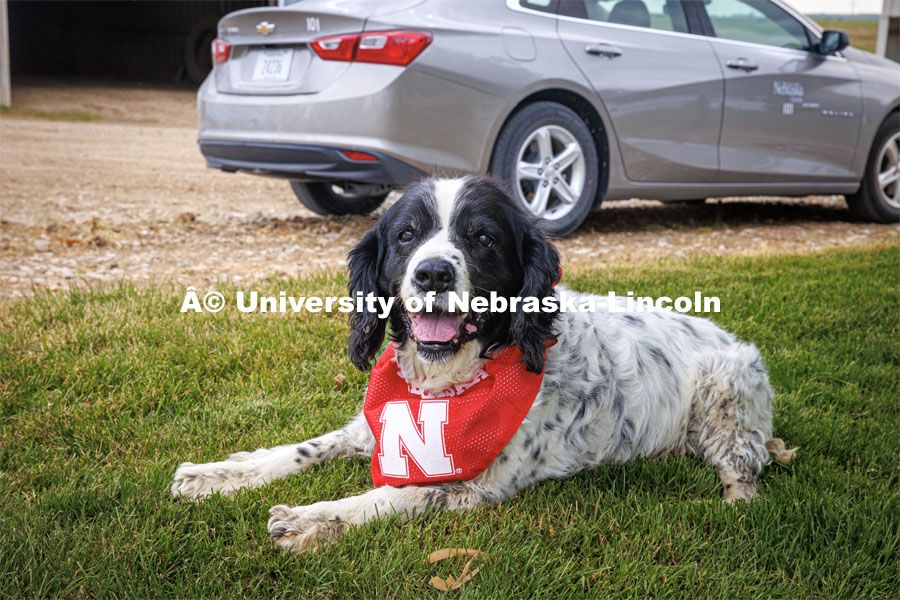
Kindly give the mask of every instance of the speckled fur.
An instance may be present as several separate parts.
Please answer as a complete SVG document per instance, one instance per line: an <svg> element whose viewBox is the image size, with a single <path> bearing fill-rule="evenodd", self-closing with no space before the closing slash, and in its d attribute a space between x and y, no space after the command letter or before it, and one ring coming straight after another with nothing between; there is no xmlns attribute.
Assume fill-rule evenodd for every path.
<svg viewBox="0 0 900 600"><path fill-rule="evenodd" d="M499 502L527 486L551 478L563 478L581 470L640 457L685 454L695 457L718 470L726 501L750 501L756 494L756 479L769 456L765 443L772 437L771 388L758 350L707 320L672 312L610 313L606 298L600 298L598 312L561 312L554 325L559 341L547 351L544 379L538 396L515 435L489 468L472 481L440 486L381 487L355 497L298 507L274 506L267 526L276 546L302 552L336 540L347 527L392 514L408 517L431 509L456 510L472 508L483 502ZM375 440L361 414L342 429L300 444L231 455L227 461L202 465L184 463L176 472L171 493L193 499L217 492L228 494L241 487L251 487L307 469L310 465L335 458L356 455L371 456ZM398 341L397 355L403 372L436 389L468 381L479 366L480 340L468 342L448 364L426 364L418 359L413 341Z"/></svg>

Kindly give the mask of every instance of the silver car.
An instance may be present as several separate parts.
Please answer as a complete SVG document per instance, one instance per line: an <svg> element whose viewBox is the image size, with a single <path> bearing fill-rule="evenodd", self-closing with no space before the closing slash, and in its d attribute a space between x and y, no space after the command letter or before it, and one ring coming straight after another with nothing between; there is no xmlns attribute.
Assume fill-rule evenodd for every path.
<svg viewBox="0 0 900 600"><path fill-rule="evenodd" d="M210 167L287 178L301 203L319 214L365 213L378 207L392 188L426 173L492 173L508 181L522 206L545 219L551 232L563 236L574 230L601 200L640 197L685 201L713 196L843 194L858 217L885 222L900 218L900 65L848 46L847 34L823 29L782 2L769 0L307 0L286 6L243 10L222 18L213 48L214 69L199 90L200 147Z"/></svg>

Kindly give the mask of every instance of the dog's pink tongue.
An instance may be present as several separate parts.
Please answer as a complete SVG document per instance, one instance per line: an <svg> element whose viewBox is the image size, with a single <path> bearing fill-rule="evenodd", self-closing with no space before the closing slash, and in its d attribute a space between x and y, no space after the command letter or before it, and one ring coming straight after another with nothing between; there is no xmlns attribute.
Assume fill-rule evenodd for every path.
<svg viewBox="0 0 900 600"><path fill-rule="evenodd" d="M448 342L457 337L460 325L462 321L463 317L458 315L443 313L421 313L414 323L413 330L416 339L422 342Z"/></svg>

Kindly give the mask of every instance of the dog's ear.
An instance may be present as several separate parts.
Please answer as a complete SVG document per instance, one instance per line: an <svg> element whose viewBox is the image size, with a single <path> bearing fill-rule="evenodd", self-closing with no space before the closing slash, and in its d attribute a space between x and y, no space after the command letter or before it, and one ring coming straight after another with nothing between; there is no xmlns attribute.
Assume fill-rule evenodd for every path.
<svg viewBox="0 0 900 600"><path fill-rule="evenodd" d="M542 234L536 225L523 216L525 222L521 231L519 254L523 275L522 287L518 295L523 298L534 297L541 299L554 295L554 286L560 275L559 255L556 249ZM544 363L544 343L555 338L553 327L557 316L557 311L549 312L541 311L532 313L518 310L511 315L510 333L515 344L523 353L528 371L539 373L543 371Z"/></svg>
<svg viewBox="0 0 900 600"><path fill-rule="evenodd" d="M384 244L382 228L379 223L367 233L356 247L351 250L348 257L350 277L349 289L351 297L355 298L357 293L361 293L364 299L369 293L375 296L385 296L380 284L384 254ZM367 311L364 304L362 312L351 312L350 321L349 354L352 362L358 369L366 371L371 369L370 361L374 358L384 338L387 319L378 319L378 313Z"/></svg>

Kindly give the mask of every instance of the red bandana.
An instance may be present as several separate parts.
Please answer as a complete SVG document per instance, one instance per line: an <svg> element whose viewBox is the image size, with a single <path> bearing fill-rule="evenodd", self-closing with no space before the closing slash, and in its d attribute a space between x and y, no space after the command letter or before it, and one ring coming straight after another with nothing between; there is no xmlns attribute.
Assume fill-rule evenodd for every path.
<svg viewBox="0 0 900 600"><path fill-rule="evenodd" d="M410 386L402 376L394 354L393 344L389 344L372 370L364 406L364 415L375 438L371 467L374 486L430 485L474 479L488 467L511 439L531 407L542 383L543 374L527 372L522 353L517 347L508 347L477 370L471 382L457 385L436 395Z"/></svg>

